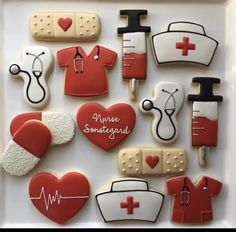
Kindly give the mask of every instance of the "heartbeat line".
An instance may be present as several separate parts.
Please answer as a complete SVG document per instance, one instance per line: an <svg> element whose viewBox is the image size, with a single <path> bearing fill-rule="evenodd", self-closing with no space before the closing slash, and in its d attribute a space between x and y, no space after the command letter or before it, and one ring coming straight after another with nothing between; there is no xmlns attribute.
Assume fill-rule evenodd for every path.
<svg viewBox="0 0 236 232"><path fill-rule="evenodd" d="M86 199L89 197L87 196L63 196L58 193L58 190L56 190L54 195L48 194L48 197L46 197L46 195L44 187L42 187L40 194L38 197L30 197L31 200L39 200L43 199L44 201L45 207L47 212L51 204L57 203L59 206L62 200L81 199Z"/></svg>

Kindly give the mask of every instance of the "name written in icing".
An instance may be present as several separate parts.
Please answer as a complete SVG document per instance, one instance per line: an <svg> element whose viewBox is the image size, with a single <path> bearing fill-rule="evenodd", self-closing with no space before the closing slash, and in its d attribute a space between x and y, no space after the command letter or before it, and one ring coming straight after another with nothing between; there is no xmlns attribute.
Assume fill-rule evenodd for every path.
<svg viewBox="0 0 236 232"><path fill-rule="evenodd" d="M96 113L92 116L92 120L93 119L97 122L99 122L103 124L108 122L111 123L116 123L120 122L121 119L117 117L102 117L101 114Z"/></svg>

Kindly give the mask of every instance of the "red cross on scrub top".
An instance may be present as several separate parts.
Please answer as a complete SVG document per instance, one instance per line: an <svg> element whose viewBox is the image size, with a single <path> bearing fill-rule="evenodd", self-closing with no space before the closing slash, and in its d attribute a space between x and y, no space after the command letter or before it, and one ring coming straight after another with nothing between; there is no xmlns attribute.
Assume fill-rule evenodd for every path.
<svg viewBox="0 0 236 232"><path fill-rule="evenodd" d="M127 202L121 202L120 205L121 208L127 208L127 214L133 214L133 209L135 208L139 208L139 202L135 202L133 201L133 197L131 196L127 196Z"/></svg>
<svg viewBox="0 0 236 232"><path fill-rule="evenodd" d="M188 50L195 50L195 44L191 43L189 43L189 37L183 37L183 42L177 42L176 45L176 49L182 49L182 56L187 56L188 54Z"/></svg>

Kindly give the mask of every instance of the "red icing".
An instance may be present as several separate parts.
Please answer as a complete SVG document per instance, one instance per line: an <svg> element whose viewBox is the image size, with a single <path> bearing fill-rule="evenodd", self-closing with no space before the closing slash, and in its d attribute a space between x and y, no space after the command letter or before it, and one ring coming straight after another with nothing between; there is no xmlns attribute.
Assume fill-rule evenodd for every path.
<svg viewBox="0 0 236 232"><path fill-rule="evenodd" d="M207 118L203 117L192 118L192 145L195 146L209 146L209 147L218 145L217 144L218 126L218 120L212 121ZM201 129L196 129L199 128Z"/></svg>
<svg viewBox="0 0 236 232"><path fill-rule="evenodd" d="M218 195L222 187L222 183L212 178L208 177L201 177L199 181L194 185L189 178L184 176L180 176L167 181L167 185L168 193L174 197L174 200L172 214L172 221L180 223L188 223L201 224L206 222L212 220L213 216L211 197Z"/></svg>
<svg viewBox="0 0 236 232"><path fill-rule="evenodd" d="M26 122L33 119L33 120L37 120L41 121L42 117L42 112L31 112L29 113L23 113L16 116L15 116L11 122L10 127L10 132L12 136L13 136L18 129Z"/></svg>
<svg viewBox="0 0 236 232"><path fill-rule="evenodd" d="M153 169L159 162L159 157L157 156L147 156L145 159L146 163Z"/></svg>
<svg viewBox="0 0 236 232"><path fill-rule="evenodd" d="M57 52L58 65L66 68L65 83L65 87L64 91L66 95L79 96L92 96L103 95L107 93L108 89L106 67L112 67L116 59L117 55L116 53L110 50L100 46L95 46L88 56L81 47L74 47L66 48L61 50ZM98 55L98 59L96 60L93 58ZM74 59L77 53L77 60Z"/></svg>
<svg viewBox="0 0 236 232"><path fill-rule="evenodd" d="M132 78L139 79L146 79L147 65L147 58L146 53L144 54L128 53L130 54L124 54L123 57L123 78L126 79L134 79Z"/></svg>
<svg viewBox="0 0 236 232"><path fill-rule="evenodd" d="M133 201L133 197L131 196L127 196L127 202L121 202L120 205L121 208L127 208L127 214L133 214L134 207L135 208L139 208L139 202L135 202Z"/></svg>
<svg viewBox="0 0 236 232"><path fill-rule="evenodd" d="M72 19L70 18L59 18L58 20L58 24L65 32L69 29L72 24Z"/></svg>
<svg viewBox="0 0 236 232"><path fill-rule="evenodd" d="M42 158L45 154L51 142L51 134L48 128L42 123L38 121L29 121L24 124L19 130L17 130L13 137L13 139L16 143L27 151L39 158Z"/></svg>
<svg viewBox="0 0 236 232"><path fill-rule="evenodd" d="M188 50L195 50L195 44L191 43L189 43L189 37L183 37L183 42L177 42L176 45L176 49L182 49L182 56L187 56L188 54Z"/></svg>
<svg viewBox="0 0 236 232"><path fill-rule="evenodd" d="M135 124L135 119L136 117L135 112L130 105L121 103L113 105L107 109L101 105L97 103L88 103L81 106L77 114L77 122L80 129L88 139L99 147L107 151L111 149L122 142L132 131ZM96 131L100 129L100 132Z"/></svg>
<svg viewBox="0 0 236 232"><path fill-rule="evenodd" d="M59 180L53 175L49 173L40 173L34 176L31 180L29 187L29 195L32 202L39 211L44 215L50 219L60 224L63 224L77 214L85 204L87 202L89 195L89 183L86 177L80 173L74 172L70 172L65 175Z"/></svg>

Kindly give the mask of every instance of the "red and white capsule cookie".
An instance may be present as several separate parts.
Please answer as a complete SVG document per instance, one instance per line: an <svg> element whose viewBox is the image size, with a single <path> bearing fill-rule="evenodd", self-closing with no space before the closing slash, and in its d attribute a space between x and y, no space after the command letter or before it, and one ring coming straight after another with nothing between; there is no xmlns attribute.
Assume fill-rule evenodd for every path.
<svg viewBox="0 0 236 232"><path fill-rule="evenodd" d="M50 130L52 136L51 145L57 145L64 144L68 142L74 137L75 131L75 124L72 118L67 114L63 112L45 111L43 112L33 112L23 113L18 115L14 117L11 123L10 128L11 135L13 136L20 127L26 122L30 120L37 120L43 122Z"/></svg>
<svg viewBox="0 0 236 232"><path fill-rule="evenodd" d="M35 167L40 160L46 153L51 142L51 134L49 129L42 122L33 120L23 124L15 133L13 137L8 144L5 149L3 153L2 160L2 166L6 172L10 173L11 175L20 176L27 174L31 170Z"/></svg>
<svg viewBox="0 0 236 232"><path fill-rule="evenodd" d="M44 215L50 219L60 224L64 223L76 215L83 207L87 201L89 197L90 187L87 178L83 175L77 172L70 172L66 174L60 179L59 179L50 173L42 172L32 177L29 186L29 196L32 202L37 209Z"/></svg>

